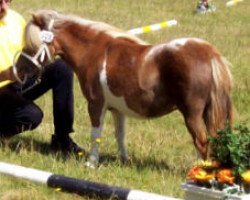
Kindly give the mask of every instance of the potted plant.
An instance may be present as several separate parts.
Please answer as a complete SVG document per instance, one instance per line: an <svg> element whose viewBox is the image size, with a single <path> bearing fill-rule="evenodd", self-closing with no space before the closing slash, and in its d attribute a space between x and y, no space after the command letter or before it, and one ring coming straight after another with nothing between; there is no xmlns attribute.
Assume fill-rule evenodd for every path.
<svg viewBox="0 0 250 200"><path fill-rule="evenodd" d="M237 125L235 128L231 129L227 127L225 129L218 131L218 137L214 138L209 138L210 146L212 154L211 155L211 161L201 161L196 163L187 173L187 182L182 186L185 192L185 200L201 200L230 199L237 200L250 199L250 131L245 125Z"/></svg>

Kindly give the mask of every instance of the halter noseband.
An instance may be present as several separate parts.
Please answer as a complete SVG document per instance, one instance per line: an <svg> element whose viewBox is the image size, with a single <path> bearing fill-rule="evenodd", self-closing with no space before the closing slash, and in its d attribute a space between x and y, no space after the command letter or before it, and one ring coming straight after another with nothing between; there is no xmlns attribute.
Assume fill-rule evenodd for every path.
<svg viewBox="0 0 250 200"><path fill-rule="evenodd" d="M34 56L31 56L24 52L21 52L20 56L22 56L29 60L34 66L36 66L39 72L38 78L37 79L35 83L30 87L25 90L26 91L32 88L36 85L41 81L41 75L43 70L43 66L39 63L43 63L44 60L47 55L49 61L53 60L52 59L52 57L48 47L48 43L49 44L53 41L54 37L54 35L51 31L52 28L54 23L54 19L51 19L51 20L48 26L48 30L42 30L40 33L40 38L42 42L37 52ZM19 77L16 65L17 57L19 55L19 51L14 57L13 65L12 70L13 68L13 73L16 79L19 83L23 85L27 80L27 76L26 74L23 80Z"/></svg>

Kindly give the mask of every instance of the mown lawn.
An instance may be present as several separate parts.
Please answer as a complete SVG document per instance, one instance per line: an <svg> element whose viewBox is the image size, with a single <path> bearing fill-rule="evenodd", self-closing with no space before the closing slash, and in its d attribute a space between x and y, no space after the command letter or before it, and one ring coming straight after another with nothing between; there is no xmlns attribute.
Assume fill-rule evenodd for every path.
<svg viewBox="0 0 250 200"><path fill-rule="evenodd" d="M185 175L187 170L196 159L196 154L190 137L186 129L181 115L177 112L155 120L145 121L131 119L127 120L127 147L132 160L131 166L122 166L117 155L117 148L113 131L111 116L107 114L105 128L100 149L101 153L101 164L98 169L92 170L84 166L85 158L77 160L73 157L66 159L59 155L52 155L49 150L50 137L53 132L53 126L51 94L49 93L36 101L44 111L45 116L43 122L36 130L24 133L11 139L8 145L0 147L0 160L7 162L44 170L73 177L129 188L138 189L174 197L183 198L183 193L179 185L185 181ZM104 21L125 30L166 20L174 19L178 20L178 26L142 35L139 37L153 44L164 42L174 38L185 37L197 37L205 39L215 45L232 64L232 72L234 79L234 85L232 96L235 107L235 123L246 123L250 128L250 55L250 11L250 1L245 1L236 6L229 8L225 6L225 0L214 1L217 7L217 12L204 15L194 14L197 1L169 0L141 0L137 1L129 0L87 0L45 0L41 1L35 0L17 0L12 3L14 8L25 16L28 21L31 11L41 8L55 9L62 12L74 14L94 20ZM0 175L0 199L7 200L28 200L69 199L76 200L89 198L55 191L44 186L30 182L13 178L8 176ZM80 91L77 79L75 79L75 133L71 136L88 151L90 146L90 124L86 110L86 103Z"/></svg>

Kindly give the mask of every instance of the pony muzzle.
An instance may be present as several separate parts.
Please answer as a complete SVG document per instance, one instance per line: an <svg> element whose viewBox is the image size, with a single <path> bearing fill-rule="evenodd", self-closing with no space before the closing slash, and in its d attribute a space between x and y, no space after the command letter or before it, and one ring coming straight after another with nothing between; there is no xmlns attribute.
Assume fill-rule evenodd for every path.
<svg viewBox="0 0 250 200"><path fill-rule="evenodd" d="M15 78L20 84L24 84L27 80L29 74L33 74L38 72L40 77L40 75L43 70L43 64L52 61L52 58L48 47L47 44L42 44L39 48L36 54L33 56L28 55L27 53L23 52L20 53L18 59L16 54L13 64L13 74ZM22 73L21 75L19 69L30 69L25 71L24 72L23 75ZM22 61L26 61L23 63L18 63ZM31 69L33 69L34 70L29 70ZM47 57L47 61L46 59Z"/></svg>

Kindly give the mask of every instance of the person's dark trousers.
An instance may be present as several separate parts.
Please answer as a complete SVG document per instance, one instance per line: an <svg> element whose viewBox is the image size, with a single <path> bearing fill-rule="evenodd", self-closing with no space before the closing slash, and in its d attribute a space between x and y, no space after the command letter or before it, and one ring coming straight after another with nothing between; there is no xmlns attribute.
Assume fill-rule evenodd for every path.
<svg viewBox="0 0 250 200"><path fill-rule="evenodd" d="M12 84L4 88L0 89L0 137L8 137L17 134L26 130L31 130L37 127L43 119L43 112L33 101L51 89L53 97L53 107L55 134L58 138L63 137L61 138L67 137L69 133L73 131L73 71L61 60L56 60L55 62L46 67L41 79L41 83L29 90L23 93L23 90L33 84L33 80L29 80L23 87L17 83ZM46 109L50 111L50 108Z"/></svg>

